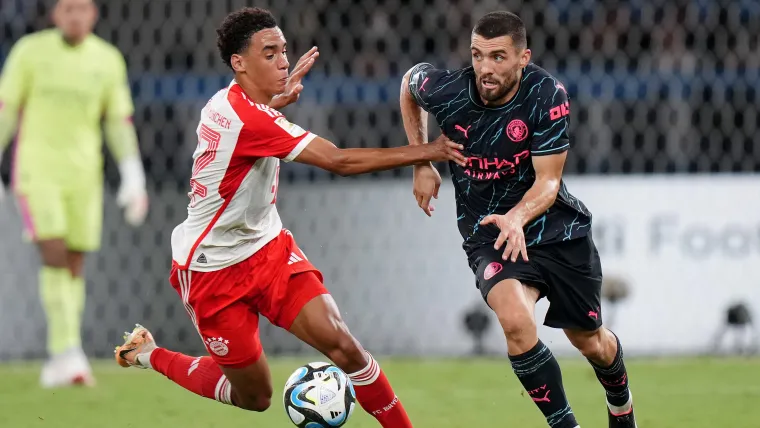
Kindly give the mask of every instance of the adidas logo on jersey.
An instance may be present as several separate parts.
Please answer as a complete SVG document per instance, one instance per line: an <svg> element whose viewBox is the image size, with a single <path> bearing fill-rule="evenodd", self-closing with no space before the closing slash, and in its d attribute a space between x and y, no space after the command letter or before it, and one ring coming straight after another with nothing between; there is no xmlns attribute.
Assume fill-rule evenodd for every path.
<svg viewBox="0 0 760 428"><path fill-rule="evenodd" d="M196 260L197 263L204 263L204 264L208 262L206 256L202 252Z"/></svg>
<svg viewBox="0 0 760 428"><path fill-rule="evenodd" d="M300 256L293 252L294 253L291 253L289 260L288 265L291 265L295 263L303 261L303 257L302 259Z"/></svg>
<svg viewBox="0 0 760 428"><path fill-rule="evenodd" d="M275 118L282 116L283 116L283 114L267 105L255 103L255 105L257 109L265 113L270 116L270 117Z"/></svg>

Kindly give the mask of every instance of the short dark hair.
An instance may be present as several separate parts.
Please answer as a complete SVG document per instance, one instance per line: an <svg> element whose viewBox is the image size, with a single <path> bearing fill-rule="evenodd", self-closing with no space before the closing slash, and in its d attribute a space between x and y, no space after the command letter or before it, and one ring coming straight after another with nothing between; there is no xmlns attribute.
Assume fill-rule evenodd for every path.
<svg viewBox="0 0 760 428"><path fill-rule="evenodd" d="M512 40L515 47L519 49L523 49L527 47L527 39L526 30L523 22L516 14L506 11L495 11L484 15L476 24L472 32L487 39L505 36L509 36Z"/></svg>
<svg viewBox="0 0 760 428"><path fill-rule="evenodd" d="M256 32L266 29L278 27L275 17L267 9L247 7L232 13L227 16L217 30L217 46L222 60L228 67L232 68L231 63L231 55L243 53L249 46L251 38Z"/></svg>

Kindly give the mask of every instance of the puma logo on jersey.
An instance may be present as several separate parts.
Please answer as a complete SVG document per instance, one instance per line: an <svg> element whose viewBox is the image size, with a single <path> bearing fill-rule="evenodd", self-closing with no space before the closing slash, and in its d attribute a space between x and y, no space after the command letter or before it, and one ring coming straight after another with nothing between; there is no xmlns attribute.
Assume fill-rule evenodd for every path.
<svg viewBox="0 0 760 428"><path fill-rule="evenodd" d="M455 124L455 129L463 133L465 138L468 139L468 132L471 127L471 125L467 126L467 128L466 129L461 126L457 124L456 126Z"/></svg>

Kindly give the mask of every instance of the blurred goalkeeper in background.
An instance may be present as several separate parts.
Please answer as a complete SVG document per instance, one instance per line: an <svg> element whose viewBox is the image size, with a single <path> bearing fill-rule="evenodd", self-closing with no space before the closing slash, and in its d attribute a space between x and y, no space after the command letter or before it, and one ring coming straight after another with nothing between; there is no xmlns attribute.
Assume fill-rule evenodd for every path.
<svg viewBox="0 0 760 428"><path fill-rule="evenodd" d="M42 263L39 274L40 296L47 320L47 348L50 358L43 368L40 381L46 387L94 383L92 373L81 346L81 323L86 294L83 274L84 254L99 249L103 214L103 165L101 127L102 122L109 148L119 166L121 183L116 202L124 208L127 222L135 227L145 220L148 203L136 135L131 119L133 108L124 60L119 50L91 33L98 15L92 0L58 0L53 13L56 28L28 35L17 42L4 65L0 83L0 155L16 134L17 139L12 176L12 187L24 222L25 236L38 245Z"/></svg>

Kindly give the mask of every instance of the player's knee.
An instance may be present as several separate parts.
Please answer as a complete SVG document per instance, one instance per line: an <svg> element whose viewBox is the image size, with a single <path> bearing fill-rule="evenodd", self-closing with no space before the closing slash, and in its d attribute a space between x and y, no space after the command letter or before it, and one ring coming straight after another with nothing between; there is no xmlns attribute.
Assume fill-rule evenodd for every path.
<svg viewBox="0 0 760 428"><path fill-rule="evenodd" d="M529 311L514 310L512 311L504 311L501 313L497 314L499 321L508 340L518 340L523 336L535 334L536 326L534 319Z"/></svg>
<svg viewBox="0 0 760 428"><path fill-rule="evenodd" d="M272 392L271 390L267 393L266 391L253 394L241 395L237 397L235 404L239 407L246 410L257 412L265 412L271 405Z"/></svg>

